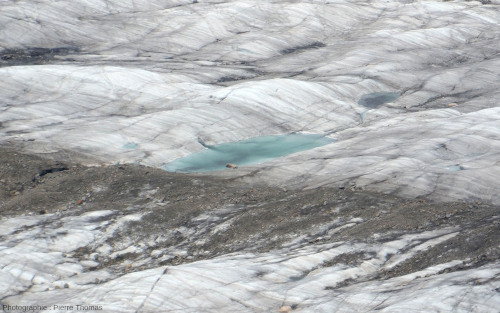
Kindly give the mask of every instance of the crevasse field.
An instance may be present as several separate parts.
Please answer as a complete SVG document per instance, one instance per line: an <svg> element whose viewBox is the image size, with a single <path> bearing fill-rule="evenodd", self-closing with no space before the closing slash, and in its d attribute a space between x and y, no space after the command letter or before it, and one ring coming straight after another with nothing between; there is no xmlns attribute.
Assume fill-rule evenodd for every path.
<svg viewBox="0 0 500 313"><path fill-rule="evenodd" d="M173 162L220 145L262 137L293 134L322 135L324 144L269 160L196 176L190 186L199 184L200 179L217 179L222 189L225 181L280 190L280 203L295 202L293 195L328 188L385 195L408 201L419 199L433 204L437 211L451 203L487 205L490 214L479 222L491 232L499 234L500 206L500 0L469 1L405 0L394 1L314 0L197 0L0 0L0 145L14 147L17 152L102 168L128 164L166 170ZM49 306L34 312L361 312L497 312L500 307L500 282L499 243L483 231L484 252L459 255L463 244L469 244L466 226L473 233L476 223L445 217L453 222L404 230L374 231L363 237L349 238L345 230L365 227L381 215L343 215L339 213L353 208L324 197L320 203L339 216L315 222L306 230L288 229L277 244L260 250L258 233L229 242L234 249L211 254L207 238L229 231L238 224L235 216L274 202L257 198L255 204L214 201L210 209L190 218L191 224L154 228L156 236L134 238L150 220L145 217L159 207L168 210L175 200L168 198L156 199L154 185L145 175L135 198L148 199L147 204L123 204L122 208L101 205L77 214L54 205L45 214L5 213L15 199L0 203L0 304L6 312L22 312L7 306ZM415 256L442 249L455 252L445 260L419 258ZM191 246L204 247L208 256L191 258ZM110 186L96 181L88 193L104 192ZM129 235L116 236L129 225L135 225ZM282 210L282 219L295 218ZM24 208L38 205L26 200ZM411 259L411 270L402 270ZM182 236L177 241L167 236ZM487 255L478 262L475 256Z"/></svg>

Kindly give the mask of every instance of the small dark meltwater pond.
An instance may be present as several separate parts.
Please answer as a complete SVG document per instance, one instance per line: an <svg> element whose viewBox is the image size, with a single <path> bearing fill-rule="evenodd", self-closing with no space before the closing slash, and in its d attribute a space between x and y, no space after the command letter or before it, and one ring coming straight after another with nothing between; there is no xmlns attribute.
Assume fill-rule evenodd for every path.
<svg viewBox="0 0 500 313"><path fill-rule="evenodd" d="M358 104L368 108L375 108L383 104L392 102L400 97L400 93L390 92L375 92L377 93L372 93L363 95L358 102Z"/></svg>
<svg viewBox="0 0 500 313"><path fill-rule="evenodd" d="M256 137L247 140L228 143L212 146L207 146L206 150L176 160L163 166L163 169L173 172L181 172L185 173L194 172L204 172L221 170L226 169L227 163L239 166L262 163L279 157L325 145L333 142L336 140L317 134L302 134L294 133L285 135Z"/></svg>

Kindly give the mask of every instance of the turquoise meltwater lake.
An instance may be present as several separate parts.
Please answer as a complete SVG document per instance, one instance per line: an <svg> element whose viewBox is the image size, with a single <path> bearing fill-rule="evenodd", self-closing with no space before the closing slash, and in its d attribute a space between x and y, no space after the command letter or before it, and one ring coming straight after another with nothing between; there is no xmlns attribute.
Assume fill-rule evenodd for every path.
<svg viewBox="0 0 500 313"><path fill-rule="evenodd" d="M300 134L295 133L285 135L256 137L246 140L222 144L214 146L207 146L206 150L176 160L163 166L163 169L173 172L191 173L192 172L204 172L222 170L226 169L226 164L230 163L240 166L262 163L279 157L325 145L333 142L336 140L317 134Z"/></svg>

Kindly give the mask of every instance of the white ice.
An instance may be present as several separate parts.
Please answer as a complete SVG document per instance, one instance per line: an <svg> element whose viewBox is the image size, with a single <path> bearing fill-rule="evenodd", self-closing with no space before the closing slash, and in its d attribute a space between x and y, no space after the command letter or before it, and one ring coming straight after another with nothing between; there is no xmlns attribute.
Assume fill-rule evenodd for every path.
<svg viewBox="0 0 500 313"><path fill-rule="evenodd" d="M485 6L478 2L402 1L389 3L381 1L277 1L263 4L248 0L230 1L168 1L89 1L73 3L41 1L2 1L0 45L12 49L27 47L68 47L79 50L57 64L0 67L0 141L23 143L25 150L48 153L71 149L108 162L138 162L156 167L203 149L200 143L215 144L297 131L328 134L338 139L338 143L267 164L258 178L273 183L273 176L306 187L352 181L376 190L409 196L426 195L440 199L479 199L500 204L495 178L500 174L497 156L500 151L499 110L499 14L495 2ZM381 91L399 92L403 95L393 103L366 112L357 102L364 94ZM464 168L460 171L448 171L448 166L458 164Z"/></svg>
<svg viewBox="0 0 500 313"><path fill-rule="evenodd" d="M500 1L417 1L348 0L321 1L189 0L90 0L86 1L2 0L0 4L0 52L27 48L68 48L70 52L33 64L29 60L11 67L6 53L0 62L0 143L13 143L21 150L65 156L64 150L88 155L87 162L133 162L157 167L205 148L203 144L218 144L260 136L301 132L326 134L337 141L328 145L219 175L235 175L250 183L258 181L289 188L310 188L354 184L367 189L409 197L424 196L438 200L479 200L500 205L500 106ZM101 211L107 223L95 216L59 217L51 215L36 217L14 217L0 220L0 302L20 304L103 304L103 312L211 311L216 312L257 312L278 310L281 305L298 305L293 310L305 312L411 312L496 312L500 306L499 285L500 265L494 262L475 269L446 273L441 271L467 260L433 266L415 274L380 281L369 275L382 268L389 269L420 249L453 237L457 230L451 229L419 239L410 234L377 247L346 242L330 247L298 247L261 254L235 254L198 262L119 275L110 268L91 270L97 260L78 260L77 250L91 244L103 255L142 251L140 246L115 251L104 241L127 221L141 219L139 214ZM375 92L399 92L402 96L392 103L368 110L357 103L363 95ZM346 251L365 251L369 257L358 265L320 266L326 260ZM356 284L349 285L347 279L356 277ZM387 260L390 251L400 254ZM173 255L181 251L166 251Z"/></svg>

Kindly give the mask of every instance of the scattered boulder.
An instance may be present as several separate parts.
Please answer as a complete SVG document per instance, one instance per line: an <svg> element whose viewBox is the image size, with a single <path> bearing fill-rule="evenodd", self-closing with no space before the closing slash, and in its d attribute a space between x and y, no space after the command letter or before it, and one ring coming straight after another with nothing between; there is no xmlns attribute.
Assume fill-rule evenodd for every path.
<svg viewBox="0 0 500 313"><path fill-rule="evenodd" d="M278 312L283 313L290 313L292 311L292 307L288 306L282 306L278 311Z"/></svg>

